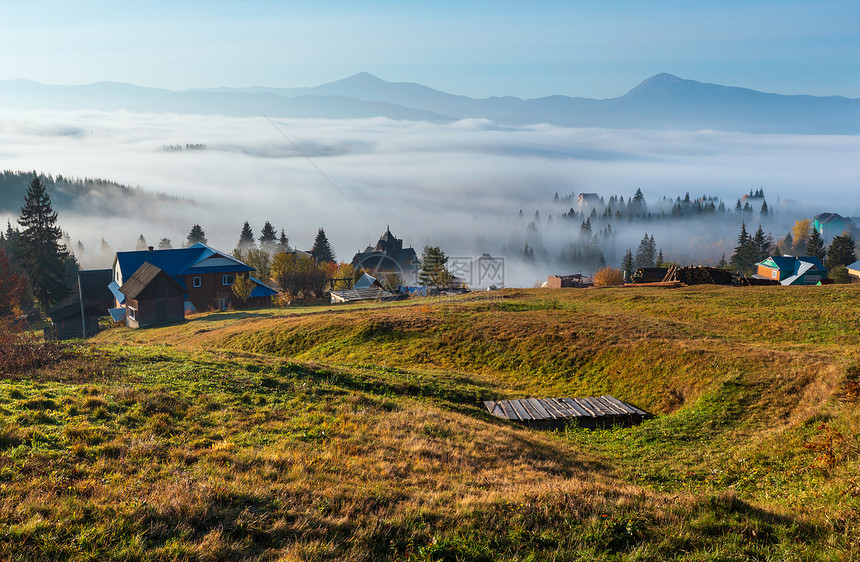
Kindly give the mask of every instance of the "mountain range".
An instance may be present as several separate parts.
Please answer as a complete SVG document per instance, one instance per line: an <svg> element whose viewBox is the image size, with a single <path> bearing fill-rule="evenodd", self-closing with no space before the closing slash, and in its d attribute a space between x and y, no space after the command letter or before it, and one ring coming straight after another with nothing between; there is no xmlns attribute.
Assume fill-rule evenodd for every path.
<svg viewBox="0 0 860 562"><path fill-rule="evenodd" d="M273 118L317 118L346 119L380 117L408 121L451 122L463 119L488 119L499 125L520 126L544 123L568 127L593 127L654 130L717 130L753 133L814 134L860 134L860 99L777 94L688 80L664 73L653 76L618 98L594 99L557 95L534 99L507 97L474 98L446 93L415 83L389 82L367 73L360 73L347 78L313 87L289 88L269 88L265 87L171 90L142 87L124 83L106 82L77 86L48 85L21 79L0 82L0 110L89 110L192 114L215 114L231 116L265 116Z"/></svg>

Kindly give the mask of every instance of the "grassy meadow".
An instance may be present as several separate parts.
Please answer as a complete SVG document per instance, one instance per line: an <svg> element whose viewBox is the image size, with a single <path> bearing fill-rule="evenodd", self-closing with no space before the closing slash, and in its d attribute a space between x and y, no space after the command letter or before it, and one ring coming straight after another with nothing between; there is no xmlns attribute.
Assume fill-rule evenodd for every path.
<svg viewBox="0 0 860 562"><path fill-rule="evenodd" d="M109 329L88 342L45 351L45 359L0 374L0 559L189 560L850 560L860 558L860 314L860 286L655 289L511 290L380 304L305 307L201 314L181 324L145 330ZM657 415L634 428L544 432L517 427L486 414L480 401L503 398L598 395L607 393Z"/></svg>

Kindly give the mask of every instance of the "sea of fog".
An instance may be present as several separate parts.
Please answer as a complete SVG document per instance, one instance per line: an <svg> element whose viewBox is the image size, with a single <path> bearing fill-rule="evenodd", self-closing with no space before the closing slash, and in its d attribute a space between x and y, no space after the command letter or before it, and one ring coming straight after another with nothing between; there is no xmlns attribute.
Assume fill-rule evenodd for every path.
<svg viewBox="0 0 860 562"><path fill-rule="evenodd" d="M628 197L639 187L653 209L662 197L716 195L730 205L752 189L763 188L772 209L787 205L809 216L826 211L860 216L859 136L758 135L708 131L697 132L573 129L552 126L502 127L485 120L465 120L448 124L371 119L359 120L296 120L110 112L0 112L0 168L74 177L95 177L194 200L195 204L138 213L120 210L113 216L60 215L60 223L73 240L92 248L103 236L114 249L131 249L142 233L151 245L164 236L181 243L194 222L202 225L212 246L230 251L246 219L257 232L265 221L284 229L294 247L310 248L318 228L324 227L339 259L349 261L354 253L375 242L386 226L419 251L425 244L440 245L451 255L517 254L528 222L515 220L521 209L527 219L539 211L543 221L565 209L552 203L555 194L590 192ZM659 232L657 243L667 254L685 257L696 251L695 241L708 246L709 256L732 249L735 228L715 234L678 226ZM573 240L573 231L537 223L548 255ZM545 276L551 265L512 268L507 284L531 285ZM634 246L644 233L642 226L617 225L619 247ZM205 150L164 150L168 146L205 145ZM785 234L780 224L772 234L779 239Z"/></svg>

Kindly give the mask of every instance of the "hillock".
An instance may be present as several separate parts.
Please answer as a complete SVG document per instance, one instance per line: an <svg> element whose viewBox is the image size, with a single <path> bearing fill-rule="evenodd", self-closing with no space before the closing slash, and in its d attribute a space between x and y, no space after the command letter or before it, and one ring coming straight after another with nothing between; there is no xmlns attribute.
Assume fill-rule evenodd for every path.
<svg viewBox="0 0 860 562"><path fill-rule="evenodd" d="M0 391L0 413L7 423L0 437L1 551L5 557L379 559L850 559L858 553L857 414L860 330L853 307L860 292L856 287L699 287L676 289L509 290L394 303L201 314L180 325L146 330L111 329L63 360L8 376ZM544 432L515 427L484 412L481 399L611 394L657 415L633 428Z"/></svg>

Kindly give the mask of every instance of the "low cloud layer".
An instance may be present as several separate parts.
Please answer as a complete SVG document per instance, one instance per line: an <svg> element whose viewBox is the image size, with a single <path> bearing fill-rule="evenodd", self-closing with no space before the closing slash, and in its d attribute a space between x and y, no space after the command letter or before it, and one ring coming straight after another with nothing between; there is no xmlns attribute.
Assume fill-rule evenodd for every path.
<svg viewBox="0 0 860 562"><path fill-rule="evenodd" d="M547 126L499 127L486 120L468 120L446 125L373 119L344 121L249 118L85 112L0 113L0 168L78 177L97 177L194 200L196 205L179 203L114 217L61 214L60 221L73 239L93 247L103 235L115 249L131 249L140 233L152 244L164 236L180 244L194 222L201 223L212 245L231 250L246 219L257 232L265 221L285 230L293 245L309 249L318 227L324 227L340 260L349 260L355 252L374 242L386 227L420 251L425 244L440 244L452 254L494 253L525 238L524 225L514 219L520 208L528 218L538 209L544 218L561 210L551 204L554 193L591 192L629 196L640 187L650 204L662 197L716 195L731 203L751 189L764 188L772 208L793 199L810 215L829 210L846 215L860 215L856 156L860 151L860 137L755 135L715 132L665 132L574 129ZM545 229L546 244L555 247L574 239L575 230ZM517 284L529 284L546 274L542 270L517 274ZM662 246L671 254L674 245L689 244L668 233ZM642 237L639 226L618 243L624 246ZM165 146L205 145L205 150L168 151Z"/></svg>

